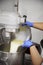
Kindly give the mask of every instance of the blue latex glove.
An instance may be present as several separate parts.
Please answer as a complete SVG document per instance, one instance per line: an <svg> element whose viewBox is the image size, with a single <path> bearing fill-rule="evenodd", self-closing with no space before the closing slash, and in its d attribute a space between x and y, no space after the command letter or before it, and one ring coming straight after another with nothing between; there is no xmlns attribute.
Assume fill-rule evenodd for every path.
<svg viewBox="0 0 43 65"><path fill-rule="evenodd" d="M29 48L34 44L29 40L27 40L27 42L26 40L22 46L23 47Z"/></svg>
<svg viewBox="0 0 43 65"><path fill-rule="evenodd" d="M26 25L32 27L33 27L33 22L26 21L26 23L22 24L22 26Z"/></svg>

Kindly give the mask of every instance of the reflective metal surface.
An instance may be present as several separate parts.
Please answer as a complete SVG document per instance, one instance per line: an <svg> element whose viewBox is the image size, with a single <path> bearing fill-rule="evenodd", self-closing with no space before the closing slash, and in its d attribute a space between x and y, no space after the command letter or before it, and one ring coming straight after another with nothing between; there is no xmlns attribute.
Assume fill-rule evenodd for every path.
<svg viewBox="0 0 43 65"><path fill-rule="evenodd" d="M13 53L15 54L12 53L0 52L0 65L5 65L3 64L8 65L22 65L23 54L21 53Z"/></svg>

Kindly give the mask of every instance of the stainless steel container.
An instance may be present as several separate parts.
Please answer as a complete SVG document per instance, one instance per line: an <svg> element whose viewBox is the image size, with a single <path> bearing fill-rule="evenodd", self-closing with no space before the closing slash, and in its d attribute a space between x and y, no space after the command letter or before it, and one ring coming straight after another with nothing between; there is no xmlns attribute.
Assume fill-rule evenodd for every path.
<svg viewBox="0 0 43 65"><path fill-rule="evenodd" d="M13 53L2 52L1 50L0 55L0 65L23 65L23 54L18 52L13 54Z"/></svg>

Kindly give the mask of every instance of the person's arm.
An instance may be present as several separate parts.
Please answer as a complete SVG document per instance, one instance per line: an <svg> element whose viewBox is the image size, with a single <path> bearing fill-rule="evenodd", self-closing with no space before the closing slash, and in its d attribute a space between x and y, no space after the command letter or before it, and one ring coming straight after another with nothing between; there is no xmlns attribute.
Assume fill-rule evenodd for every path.
<svg viewBox="0 0 43 65"><path fill-rule="evenodd" d="M33 28L34 27L38 29L43 30L43 22L34 22L33 24Z"/></svg>
<svg viewBox="0 0 43 65"><path fill-rule="evenodd" d="M42 58L38 52L35 46L31 46L30 48L30 52L33 64L34 65L41 65L42 61Z"/></svg>
<svg viewBox="0 0 43 65"><path fill-rule="evenodd" d="M36 28L42 30L43 30L43 22L31 22L27 21L22 25L25 25Z"/></svg>
<svg viewBox="0 0 43 65"><path fill-rule="evenodd" d="M40 65L41 64L43 60L39 53L38 52L38 51L34 45L32 41L31 43L31 40L27 40L27 42L26 40L22 46L23 47L30 48L30 54L32 59L33 65Z"/></svg>

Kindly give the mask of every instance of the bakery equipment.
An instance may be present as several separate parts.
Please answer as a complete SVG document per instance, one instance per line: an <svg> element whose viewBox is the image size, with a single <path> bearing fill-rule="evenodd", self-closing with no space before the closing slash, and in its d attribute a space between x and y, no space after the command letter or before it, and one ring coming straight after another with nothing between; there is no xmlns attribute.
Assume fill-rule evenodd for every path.
<svg viewBox="0 0 43 65"><path fill-rule="evenodd" d="M11 53L5 52L0 51L0 65L18 65L16 64L21 65L22 65L22 54L18 53L13 53L15 54Z"/></svg>
<svg viewBox="0 0 43 65"><path fill-rule="evenodd" d="M6 47L5 49L7 48L7 43L10 48L10 50L6 52L6 50L4 50L4 53L2 49L0 53L0 64L3 65L5 64L5 65L17 65L18 64L18 65L25 65L26 63L27 65L30 63L30 64L33 64L31 63L30 52L29 53L27 48L23 48L21 47L22 44L26 39L29 39L30 40L32 39L31 28L27 26L23 26L21 25L23 22L26 22L26 19L25 18L19 18L18 16L16 16L16 14L15 14L15 19L11 19L12 17L14 17L14 15L13 14L9 14L9 13L8 14L3 14L5 17L6 15L9 16L9 19L8 20L10 21L10 19L11 19L11 22L13 20L13 21L18 21L18 22L14 22L14 25L12 24L13 22L12 23L10 23L9 24L7 23L7 24L4 24L4 27L5 27L4 31L2 32L3 38L5 40L5 47ZM23 22L20 22L20 20L23 20ZM15 40L16 40L16 43L15 43ZM23 42L21 43L21 41ZM12 47L12 45L14 46ZM19 60L18 60L19 57ZM13 15L11 16L11 15ZM25 15L23 17L25 16ZM3 33L5 33L3 34ZM13 44L12 43L13 42ZM17 43L17 45L16 44ZM27 58L27 57L29 57ZM9 15L10 15L10 16ZM13 40L14 40L14 41ZM18 40L18 41L17 40ZM14 43L15 43L15 44ZM21 43L21 44L20 44ZM14 44L14 45L13 44ZM13 47L14 47L14 48ZM3 48L4 49L4 48ZM29 61L29 62L28 61ZM2 63L2 64L1 63Z"/></svg>
<svg viewBox="0 0 43 65"><path fill-rule="evenodd" d="M25 41L28 36L29 36L29 40L31 37L31 31L30 27L26 26L22 27L22 25L21 24L25 22L24 19L26 18L20 17L16 14L12 13L7 13L9 12L5 13L4 12L2 13L1 14L1 21L3 21L5 23L3 24L4 26L3 27L5 28L2 33L2 34L4 41L4 46L3 43L0 47L1 48L2 48L0 51L0 65L18 65L16 64L21 65L23 65L23 60L24 52L23 54L24 50L22 53L18 51L14 52L16 51L13 52L15 53L11 52L10 53L10 48L6 53L6 47L8 49L7 45L8 46L10 47L11 43L11 41L17 39L15 40L20 40ZM22 46L20 45L22 44L18 45L17 50L18 50L19 46ZM7 23L4 21L8 21L10 23ZM14 35L14 39L13 37ZM16 22L15 23L15 21L16 21ZM2 24L2 23L1 22L1 24ZM27 30L28 30L28 31L27 32ZM21 36L21 34L22 34L22 35ZM23 36L23 37L22 38L22 36ZM12 46L12 48L13 48L13 47ZM3 49L4 49L4 50L3 51ZM19 58L19 59L18 60L18 58ZM15 60L14 61L14 59L15 59Z"/></svg>
<svg viewBox="0 0 43 65"><path fill-rule="evenodd" d="M4 44L5 46L3 47L3 45L1 46L0 47L3 48L4 50L1 49L0 51L0 65L4 65L5 64L5 65L17 65L17 62L20 63L18 65L23 65L23 62L24 60L23 60L23 57L24 57L24 52L25 50L23 50L23 52L19 52L18 49L21 46L21 44L20 45L18 45L17 50L16 52L14 51L14 52L10 52L10 50L6 52L7 45L10 46L12 40L15 40L16 39L16 40L22 40L24 42L27 39L27 36L28 38L31 39L31 30L30 27L27 26L22 26L21 23L24 23L25 21L24 20L25 18L22 17L22 18L19 18L18 15L12 13L3 13L1 17L1 22L3 18L4 21L8 21L9 22L9 24L8 23L7 24L5 22L4 27L5 29L3 30L2 35L3 35L3 39L6 41L4 42L5 44ZM12 21L12 23L10 23ZM15 20L16 22L14 22ZM14 36L14 38L12 38ZM16 58L16 60L14 60ZM20 59L18 60L18 58ZM3 17L4 17L4 20ZM6 17L6 16L8 16ZM21 34L23 34L21 35ZM21 21L20 21L21 20ZM23 21L23 22L22 21ZM13 23L14 22L14 23ZM2 23L1 23L2 24ZM27 31L28 30L28 31ZM5 48L6 47L6 48ZM10 47L11 48L11 47ZM13 47L12 47L13 48ZM5 49L4 48L5 48ZM17 57L17 58L16 57Z"/></svg>

